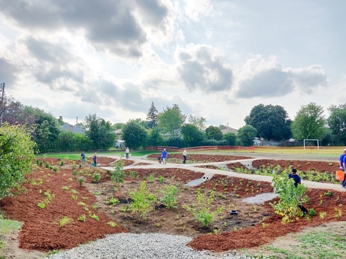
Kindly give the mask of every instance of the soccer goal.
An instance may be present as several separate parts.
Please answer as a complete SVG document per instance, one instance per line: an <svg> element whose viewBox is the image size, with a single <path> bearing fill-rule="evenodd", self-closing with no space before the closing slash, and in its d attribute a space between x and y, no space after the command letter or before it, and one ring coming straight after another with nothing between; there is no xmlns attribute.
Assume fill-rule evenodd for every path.
<svg viewBox="0 0 346 259"><path fill-rule="evenodd" d="M317 143L318 151L319 149L319 140L317 139L304 139L303 143L304 141L304 151L306 148L306 141L316 141Z"/></svg>

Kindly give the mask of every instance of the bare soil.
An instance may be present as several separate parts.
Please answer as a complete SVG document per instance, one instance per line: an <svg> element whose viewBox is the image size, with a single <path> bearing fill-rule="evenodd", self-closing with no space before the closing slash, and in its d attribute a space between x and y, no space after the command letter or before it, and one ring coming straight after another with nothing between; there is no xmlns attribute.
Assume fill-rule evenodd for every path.
<svg viewBox="0 0 346 259"><path fill-rule="evenodd" d="M222 175L215 175L198 187L188 187L184 185L188 182L200 178L204 174L179 168L143 169L134 169L126 170L127 177L118 192L114 191L114 185L110 181L110 175L108 171L83 165L77 169L80 175L86 176L87 182L82 188L78 182L76 177L72 176L71 161L66 161L65 165L59 169L58 173L44 167L36 167L31 174L26 176L27 180L20 191L14 190L17 196L4 198L0 202L0 207L8 218L24 222L23 227L18 236L19 248L45 251L70 248L103 237L107 234L124 232L141 233L151 233L155 232L187 235L195 238L189 245L195 249L200 250L204 249L220 252L235 249L257 247L270 242L276 238L291 233L298 232L305 228L332 222L345 221L346 217L345 204L346 192L331 191L331 196L326 195L327 190L317 189L308 189L307 194L310 200L306 207L315 209L317 215L309 219L303 218L296 222L286 224L282 224L281 217L275 214L269 202L255 206L241 202L242 198L254 196L261 193L272 192L270 183L230 177ZM161 197L160 189L165 185L175 184L179 188L177 209L166 209L161 202L157 202L151 211L143 217L136 213L122 211L131 192L139 188L139 184L146 179L147 188L159 198ZM207 227L203 227L200 223L196 222L191 214L181 206L186 205L197 206L196 189L201 188L205 194L211 190L215 190L215 201L212 208L216 209L225 206L225 210L219 215L215 216L215 221ZM59 219L65 216L72 218L73 222L62 227L59 226ZM53 196L43 209L39 208L37 204L46 200L48 191ZM125 201L117 205L104 204L112 197ZM326 170L336 166L322 163L315 164L310 161L316 170L318 165L325 164L319 170ZM93 176L94 172L100 172L102 176L100 183L93 183ZM108 166L115 160L98 158L98 162ZM223 160L218 156L213 156L203 160L210 162ZM51 165L57 165L61 162L56 159L44 159ZM84 213L86 217L86 222L76 220ZM158 181L158 176L165 177L164 183ZM110 221L118 223L114 228L109 225ZM230 215L230 210L236 210L238 215ZM224 156L223 161L233 160L228 156ZM99 220L92 219L89 215L97 215ZM87 205L88 211L82 206L81 201ZM325 213L325 217L319 217L320 213ZM155 180L148 180L152 174ZM276 163L271 160L265 163ZM287 161L291 164L295 161Z"/></svg>

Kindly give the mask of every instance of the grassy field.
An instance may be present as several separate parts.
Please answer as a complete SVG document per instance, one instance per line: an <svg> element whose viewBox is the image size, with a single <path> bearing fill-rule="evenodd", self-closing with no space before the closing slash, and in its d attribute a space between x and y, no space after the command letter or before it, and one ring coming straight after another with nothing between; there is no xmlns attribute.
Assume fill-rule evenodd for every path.
<svg viewBox="0 0 346 259"><path fill-rule="evenodd" d="M268 155L266 156L275 155L281 155L284 157L288 157L292 156L292 158L297 159L301 155L317 159L322 158L320 159L327 158L337 160L343 151L344 147L320 147L319 149L316 147L306 147L306 149L303 147L261 147L249 148L248 147L244 148L227 150L212 150L200 151L190 150L187 148L189 154L196 154L200 153L205 154L215 154L232 155L241 154L254 156L258 155L259 156ZM36 156L38 157L49 157L76 160L80 160L80 152L76 152L74 153L58 153L42 154ZM112 151L101 152L97 152L97 156L124 156L125 152L124 150L110 150ZM155 153L161 153L157 151L131 151L131 156L142 156ZM88 158L93 156L94 152L86 152L85 154ZM168 152L172 154L178 153L180 154L182 152Z"/></svg>

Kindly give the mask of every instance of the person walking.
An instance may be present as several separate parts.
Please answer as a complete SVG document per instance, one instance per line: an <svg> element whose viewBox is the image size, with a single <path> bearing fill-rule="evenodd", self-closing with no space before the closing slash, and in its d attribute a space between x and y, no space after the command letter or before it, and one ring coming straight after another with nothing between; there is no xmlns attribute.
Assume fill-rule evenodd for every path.
<svg viewBox="0 0 346 259"><path fill-rule="evenodd" d="M162 162L164 164L166 164L167 154L166 148L165 150L164 148L161 154Z"/></svg>
<svg viewBox="0 0 346 259"><path fill-rule="evenodd" d="M346 147L343 152L344 153L340 155L339 160L340 168L341 170L345 170L344 165L344 161L343 163L344 159L345 155L346 157Z"/></svg>
<svg viewBox="0 0 346 259"><path fill-rule="evenodd" d="M97 157L96 152L95 152L92 159L93 161L93 162L92 166L96 167L97 165Z"/></svg>
<svg viewBox="0 0 346 259"><path fill-rule="evenodd" d="M187 155L187 151L188 150L184 149L183 154L183 164L187 163L186 162Z"/></svg>
<svg viewBox="0 0 346 259"><path fill-rule="evenodd" d="M344 179L342 183L342 185L346 190L346 149L344 149L344 152L345 154L343 158L342 169L344 172Z"/></svg>
<svg viewBox="0 0 346 259"><path fill-rule="evenodd" d="M126 155L126 159L130 158L129 157L129 151L130 153L128 146L125 151Z"/></svg>
<svg viewBox="0 0 346 259"><path fill-rule="evenodd" d="M301 179L299 175L297 175L297 169L293 168L292 171L291 175L290 173L289 175L289 179L293 179L294 181L295 188L296 186L297 188L298 184L301 184Z"/></svg>

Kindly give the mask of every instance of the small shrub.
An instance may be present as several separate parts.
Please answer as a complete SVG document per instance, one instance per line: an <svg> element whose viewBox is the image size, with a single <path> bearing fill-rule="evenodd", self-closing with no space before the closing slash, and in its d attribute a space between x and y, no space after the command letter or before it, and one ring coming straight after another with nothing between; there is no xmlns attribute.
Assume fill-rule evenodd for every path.
<svg viewBox="0 0 346 259"><path fill-rule="evenodd" d="M81 176L79 178L78 176L78 181L80 185L80 187L82 187L86 180L85 177Z"/></svg>
<svg viewBox="0 0 346 259"><path fill-rule="evenodd" d="M45 208L45 203L41 202L37 204L39 208L40 207L41 209Z"/></svg>
<svg viewBox="0 0 346 259"><path fill-rule="evenodd" d="M95 183L99 183L99 182L101 178L101 174L97 172L96 171L93 175L93 182Z"/></svg>
<svg viewBox="0 0 346 259"><path fill-rule="evenodd" d="M156 200L156 196L148 191L147 189L146 191L146 182L144 181L145 182L141 182L139 191L136 190L130 193L130 197L133 199L133 203L129 204L131 205L129 206L133 213L139 212L141 217L145 217L146 213L152 210L152 204L157 201Z"/></svg>
<svg viewBox="0 0 346 259"><path fill-rule="evenodd" d="M165 185L163 190L159 190L160 193L164 196L160 198L160 202L161 200L166 206L169 209L176 206L177 201L177 197L178 189L176 186L172 185L169 186Z"/></svg>
<svg viewBox="0 0 346 259"><path fill-rule="evenodd" d="M108 225L114 228L114 227L118 226L116 225L118 224L112 221L106 223L108 224Z"/></svg>

